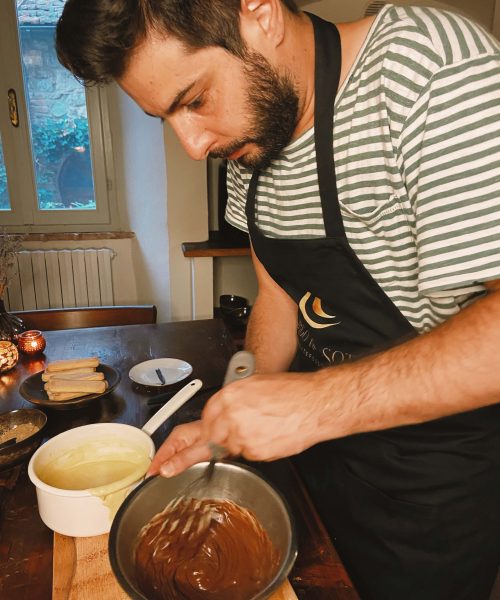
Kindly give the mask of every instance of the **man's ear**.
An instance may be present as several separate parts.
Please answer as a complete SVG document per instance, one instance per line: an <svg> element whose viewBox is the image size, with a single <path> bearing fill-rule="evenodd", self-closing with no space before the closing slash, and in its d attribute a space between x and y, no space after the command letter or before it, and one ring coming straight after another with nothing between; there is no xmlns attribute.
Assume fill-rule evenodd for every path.
<svg viewBox="0 0 500 600"><path fill-rule="evenodd" d="M249 47L261 53L268 44L270 50L280 45L284 37L284 10L281 0L241 0L241 10L240 14L241 34L244 40Z"/></svg>

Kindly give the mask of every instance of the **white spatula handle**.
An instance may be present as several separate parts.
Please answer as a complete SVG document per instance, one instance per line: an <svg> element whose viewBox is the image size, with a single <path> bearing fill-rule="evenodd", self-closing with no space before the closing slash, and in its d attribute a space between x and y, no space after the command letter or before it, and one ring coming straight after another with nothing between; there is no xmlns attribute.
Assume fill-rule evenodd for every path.
<svg viewBox="0 0 500 600"><path fill-rule="evenodd" d="M223 386L225 386L235 381L251 376L255 370L255 357L251 352L243 350L234 354L229 361L226 370Z"/></svg>
<svg viewBox="0 0 500 600"><path fill-rule="evenodd" d="M234 354L229 361L226 370L223 386L229 385L235 381L251 376L255 370L255 357L251 352L243 350ZM227 449L220 445L210 442L208 444L212 454L212 460L220 460L229 455Z"/></svg>
<svg viewBox="0 0 500 600"><path fill-rule="evenodd" d="M199 390L202 386L202 381L199 379L195 379L190 382L180 390L161 408L150 418L142 428L143 431L150 436L173 414Z"/></svg>

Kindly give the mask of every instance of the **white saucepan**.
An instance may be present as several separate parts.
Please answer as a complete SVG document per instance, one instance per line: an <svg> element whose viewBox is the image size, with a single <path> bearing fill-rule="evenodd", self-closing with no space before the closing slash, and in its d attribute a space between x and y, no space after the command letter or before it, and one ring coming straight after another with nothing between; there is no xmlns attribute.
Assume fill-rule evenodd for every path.
<svg viewBox="0 0 500 600"><path fill-rule="evenodd" d="M187 384L140 429L130 425L114 423L97 423L74 428L55 436L40 447L31 458L28 467L28 474L36 489L39 513L43 522L51 529L59 533L75 537L94 536L109 532L114 515L127 494L142 480L155 453L155 447L151 437L157 428L201 388L202 382L198 378Z"/></svg>

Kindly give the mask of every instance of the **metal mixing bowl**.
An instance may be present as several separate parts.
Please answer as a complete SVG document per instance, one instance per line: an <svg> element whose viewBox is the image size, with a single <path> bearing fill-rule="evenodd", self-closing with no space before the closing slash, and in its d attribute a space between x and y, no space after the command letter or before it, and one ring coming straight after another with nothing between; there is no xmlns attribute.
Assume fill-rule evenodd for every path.
<svg viewBox="0 0 500 600"><path fill-rule="evenodd" d="M266 530L276 548L280 551L281 561L273 580L262 590L250 600L263 600L269 597L282 583L289 574L297 554L297 546L293 518L286 502L276 488L253 469L233 462L217 462L209 487L196 486L197 492L192 495L198 498L207 498L228 499L253 512ZM180 495L191 482L202 475L207 463L198 463L178 476L168 479L158 476L147 479L130 494L121 506L112 524L109 541L109 553L111 565L114 573L124 590L135 600L148 600L141 592L136 582L135 571L135 552L139 533L142 527L149 522L154 515L162 511L171 499Z"/></svg>
<svg viewBox="0 0 500 600"><path fill-rule="evenodd" d="M0 449L0 471L8 469L28 459L40 445L42 435L42 431L46 424L47 420L47 416L41 411L37 409L19 409L0 414L0 433L6 433L14 430L21 425L25 424L29 424L33 425L36 431L28 437Z"/></svg>

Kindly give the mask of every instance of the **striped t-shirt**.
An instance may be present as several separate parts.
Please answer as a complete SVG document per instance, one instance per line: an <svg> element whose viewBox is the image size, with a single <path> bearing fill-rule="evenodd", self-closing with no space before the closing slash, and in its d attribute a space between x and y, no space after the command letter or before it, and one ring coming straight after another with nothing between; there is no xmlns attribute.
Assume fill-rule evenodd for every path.
<svg viewBox="0 0 500 600"><path fill-rule="evenodd" d="M426 331L458 312L463 305L485 289L481 282L500 278L500 43L482 29L459 15L428 8L386 6L380 11L335 101L334 128L335 171L343 221L349 243L369 272L418 332ZM312 128L288 145L274 162L261 173L257 193L257 224L265 236L301 239L325 236L317 179L314 134ZM251 171L229 160L227 221L246 231L245 202Z"/></svg>

